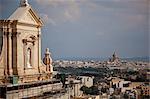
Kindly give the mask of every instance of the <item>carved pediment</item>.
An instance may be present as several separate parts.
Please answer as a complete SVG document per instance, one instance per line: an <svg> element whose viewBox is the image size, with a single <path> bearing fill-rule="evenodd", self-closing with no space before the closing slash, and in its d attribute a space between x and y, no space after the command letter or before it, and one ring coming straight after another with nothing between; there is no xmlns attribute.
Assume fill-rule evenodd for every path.
<svg viewBox="0 0 150 99"><path fill-rule="evenodd" d="M32 6L28 6L24 7L20 7L7 19L10 20L18 20L18 22L25 23L29 24L42 26L42 24L43 24L41 20L38 16L33 10L31 7Z"/></svg>
<svg viewBox="0 0 150 99"><path fill-rule="evenodd" d="M28 12L29 13L25 13L25 14L22 18L21 17L19 21L25 23L33 24L38 25L38 24L32 15Z"/></svg>

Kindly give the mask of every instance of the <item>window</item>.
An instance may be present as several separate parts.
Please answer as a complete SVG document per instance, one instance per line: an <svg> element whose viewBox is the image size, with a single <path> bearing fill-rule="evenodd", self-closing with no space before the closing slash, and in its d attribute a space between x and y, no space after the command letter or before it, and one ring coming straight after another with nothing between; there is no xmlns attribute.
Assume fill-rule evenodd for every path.
<svg viewBox="0 0 150 99"><path fill-rule="evenodd" d="M87 81L89 81L89 78L87 78Z"/></svg>

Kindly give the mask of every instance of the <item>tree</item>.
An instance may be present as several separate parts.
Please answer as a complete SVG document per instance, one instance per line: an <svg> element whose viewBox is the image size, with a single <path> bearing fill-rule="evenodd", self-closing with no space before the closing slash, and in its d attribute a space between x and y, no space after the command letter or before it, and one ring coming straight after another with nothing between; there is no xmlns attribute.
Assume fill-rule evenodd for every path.
<svg viewBox="0 0 150 99"><path fill-rule="evenodd" d="M96 86L92 86L89 88L91 92L89 93L92 95L98 95L99 93L98 87Z"/></svg>
<svg viewBox="0 0 150 99"><path fill-rule="evenodd" d="M88 88L88 87L84 85L80 88L81 92L82 90L84 94L96 95L100 94L99 93L98 87L94 86L92 86Z"/></svg>
<svg viewBox="0 0 150 99"><path fill-rule="evenodd" d="M107 93L107 88L102 87L101 90L101 92L106 93Z"/></svg>
<svg viewBox="0 0 150 99"><path fill-rule="evenodd" d="M81 92L82 90L85 95L88 89L88 87L84 85L80 88Z"/></svg>
<svg viewBox="0 0 150 99"><path fill-rule="evenodd" d="M57 74L56 78L59 79L60 79L61 83L62 81L63 87L65 87L66 77L66 75L64 74Z"/></svg>
<svg viewBox="0 0 150 99"><path fill-rule="evenodd" d="M61 74L60 77L61 81L63 85L64 88L65 86L66 78L65 74Z"/></svg>

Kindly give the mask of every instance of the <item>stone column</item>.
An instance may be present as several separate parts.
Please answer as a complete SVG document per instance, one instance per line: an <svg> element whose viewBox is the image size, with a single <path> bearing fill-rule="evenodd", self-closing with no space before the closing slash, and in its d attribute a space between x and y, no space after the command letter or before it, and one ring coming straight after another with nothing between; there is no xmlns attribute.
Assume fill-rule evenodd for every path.
<svg viewBox="0 0 150 99"><path fill-rule="evenodd" d="M35 41L33 41L33 44L31 50L31 65L34 69L35 68L34 65L35 67L34 61L35 63L34 58L35 53L34 55L35 51L34 53L35 48L34 50L35 45Z"/></svg>
<svg viewBox="0 0 150 99"><path fill-rule="evenodd" d="M13 75L12 64L12 35L10 31L7 32L9 32L8 35L8 65L9 75Z"/></svg>
<svg viewBox="0 0 150 99"><path fill-rule="evenodd" d="M22 43L23 41L23 50L24 62L24 73L25 75L25 71L27 66L26 62L27 63L26 61L27 59L26 60L27 47L27 40L25 39L23 39Z"/></svg>
<svg viewBox="0 0 150 99"><path fill-rule="evenodd" d="M18 75L18 68L17 55L17 49L18 51L17 44L18 46L17 41L19 33L17 31L17 27L16 29L17 24L17 20L15 20L14 22L13 20L12 27L12 65L13 71L13 75Z"/></svg>
<svg viewBox="0 0 150 99"><path fill-rule="evenodd" d="M7 72L7 64L8 66L7 61L7 34L6 27L4 25L3 30L4 36L3 34L4 38L3 36L4 40L4 75L7 76L8 75Z"/></svg>
<svg viewBox="0 0 150 99"><path fill-rule="evenodd" d="M6 51L7 55L7 75L10 75L11 63L11 55L12 57L11 52L11 37L10 33L11 35L10 31L11 33L10 28L10 23L11 23L9 19L6 23L6 28L5 26L6 31L5 29L7 40L7 53Z"/></svg>
<svg viewBox="0 0 150 99"><path fill-rule="evenodd" d="M13 46L12 44L13 48L12 50L13 54L12 52L12 57L13 71L13 75L17 75L18 74L17 69L17 33L13 33L12 36L12 42Z"/></svg>
<svg viewBox="0 0 150 99"><path fill-rule="evenodd" d="M38 36L37 34L38 40L38 71L40 74L41 70L40 72L41 59L41 30L39 26L38 29Z"/></svg>

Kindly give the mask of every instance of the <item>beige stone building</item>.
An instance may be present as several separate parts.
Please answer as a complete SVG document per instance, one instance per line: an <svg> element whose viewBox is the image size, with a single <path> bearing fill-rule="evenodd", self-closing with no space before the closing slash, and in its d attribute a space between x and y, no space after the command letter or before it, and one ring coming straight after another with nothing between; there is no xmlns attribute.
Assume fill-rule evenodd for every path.
<svg viewBox="0 0 150 99"><path fill-rule="evenodd" d="M42 63L41 56L41 28L43 24L41 20L29 4L27 0L21 0L20 5L12 15L6 20L0 20L0 84L8 83L12 82L17 81L17 83L21 83L30 82L47 79L51 78L52 72L53 72L52 63L52 59L50 58L50 54L48 49L46 50L45 57Z"/></svg>

